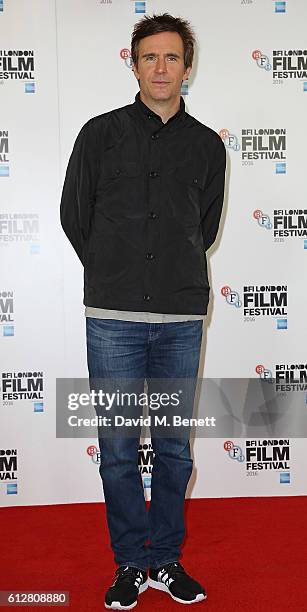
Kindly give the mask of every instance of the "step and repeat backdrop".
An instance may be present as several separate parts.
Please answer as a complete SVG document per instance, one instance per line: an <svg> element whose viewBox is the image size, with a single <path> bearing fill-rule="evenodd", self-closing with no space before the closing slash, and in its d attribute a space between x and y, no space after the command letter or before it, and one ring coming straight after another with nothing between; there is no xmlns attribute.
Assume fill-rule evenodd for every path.
<svg viewBox="0 0 307 612"><path fill-rule="evenodd" d="M203 343L199 375L216 380L269 380L283 396L289 428L276 437L272 423L256 435L244 435L244 428L233 428L233 435L200 437L191 442L195 466L189 486L189 497L207 497L303 495L307 493L305 439L303 430L291 426L291 393L299 393L306 411L307 372L306 331L307 290L305 281L307 252L306 150L307 50L306 30L307 8L305 0L222 0L218 1L148 0L0 0L0 197L0 351L0 504L4 506L103 501L99 469L100 460L97 438L62 438L56 436L56 381L60 378L87 378L82 266L60 227L59 210L61 191L70 153L79 130L89 118L133 102L139 87L131 69L130 38L134 23L147 14L168 12L189 20L195 29L198 45L191 78L181 86L187 111L220 134L227 151L227 178L225 204L218 240L208 255L212 290ZM143 477L145 497L150 497L151 470L154 459L149 437L140 441L139 466ZM208 414L215 414L214 396L208 395Z"/></svg>

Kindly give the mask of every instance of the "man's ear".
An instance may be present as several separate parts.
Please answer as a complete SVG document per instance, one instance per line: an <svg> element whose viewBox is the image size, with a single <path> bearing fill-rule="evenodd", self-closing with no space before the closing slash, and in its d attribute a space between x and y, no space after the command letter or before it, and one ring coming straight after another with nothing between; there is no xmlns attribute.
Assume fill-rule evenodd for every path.
<svg viewBox="0 0 307 612"><path fill-rule="evenodd" d="M139 74L136 67L134 63L133 62L131 67L133 72L137 80L139 80Z"/></svg>
<svg viewBox="0 0 307 612"><path fill-rule="evenodd" d="M192 69L192 66L191 66L187 68L182 78L182 80L186 80L188 79Z"/></svg>

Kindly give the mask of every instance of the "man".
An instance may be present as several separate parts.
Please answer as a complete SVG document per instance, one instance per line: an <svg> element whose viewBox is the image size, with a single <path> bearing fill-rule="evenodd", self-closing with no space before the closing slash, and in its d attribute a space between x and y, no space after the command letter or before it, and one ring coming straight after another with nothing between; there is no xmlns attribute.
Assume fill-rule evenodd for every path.
<svg viewBox="0 0 307 612"><path fill-rule="evenodd" d="M205 252L216 238L223 202L225 163L225 147L216 133L186 113L180 85L190 76L195 39L187 21L164 14L144 18L136 24L132 37L132 68L140 88L133 103L90 119L79 132L67 169L61 204L61 223L84 267L84 302L86 309L87 352L90 381L120 377L131 382L140 391L146 377L149 390L158 388L162 380L197 379L203 322L207 309L209 290ZM193 466L188 436L167 437L151 435L154 456L150 507L147 511L138 463L139 430L131 437L99 437L101 456L100 472L103 484L111 543L117 567L115 581L105 595L105 607L115 609L129 609L136 606L138 595L149 586L165 591L179 603L193 603L206 598L205 589L187 574L178 560L184 533L184 497ZM184 407L192 415L193 401Z"/></svg>

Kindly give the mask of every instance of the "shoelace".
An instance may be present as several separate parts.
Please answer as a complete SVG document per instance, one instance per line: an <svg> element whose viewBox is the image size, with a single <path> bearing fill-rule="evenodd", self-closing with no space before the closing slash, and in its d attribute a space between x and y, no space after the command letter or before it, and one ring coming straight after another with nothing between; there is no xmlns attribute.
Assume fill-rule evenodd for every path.
<svg viewBox="0 0 307 612"><path fill-rule="evenodd" d="M134 567L127 566L125 567L118 567L115 573L117 577L114 583L114 584L120 582L129 582L133 581L133 582L138 578L143 579L142 575L138 569Z"/></svg>
<svg viewBox="0 0 307 612"><path fill-rule="evenodd" d="M184 573L185 571L182 565L178 562L173 562L162 567L167 570L170 575L172 575L178 573Z"/></svg>
<svg viewBox="0 0 307 612"><path fill-rule="evenodd" d="M175 562L163 566L162 570L160 570L161 572L161 581L166 583L167 585L171 579L172 582L178 575L181 575L185 573L185 571L181 564L179 562Z"/></svg>

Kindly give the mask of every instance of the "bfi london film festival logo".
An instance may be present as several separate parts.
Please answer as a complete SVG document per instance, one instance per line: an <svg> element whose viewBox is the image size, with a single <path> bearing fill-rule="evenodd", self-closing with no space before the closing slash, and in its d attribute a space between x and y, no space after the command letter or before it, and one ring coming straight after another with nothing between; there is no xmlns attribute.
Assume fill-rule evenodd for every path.
<svg viewBox="0 0 307 612"><path fill-rule="evenodd" d="M0 213L0 247L6 247L22 243L27 243L30 255L35 255L40 253L39 232L39 215L35 213L18 213Z"/></svg>
<svg viewBox="0 0 307 612"><path fill-rule="evenodd" d="M226 148L232 150L236 152L240 150L241 147L239 141L238 137L227 128L223 128L219 131L219 135L222 140L223 141Z"/></svg>
<svg viewBox="0 0 307 612"><path fill-rule="evenodd" d="M277 472L279 476L279 484L290 484L290 439L248 439L241 443L245 445L244 451L241 446L230 440L225 441L223 447L230 459L238 462L245 466L246 476L250 476L255 477L266 472Z"/></svg>
<svg viewBox="0 0 307 612"><path fill-rule="evenodd" d="M13 291L6 291L0 290L0 330L2 327L2 337L9 337L14 336L14 296Z"/></svg>
<svg viewBox="0 0 307 612"><path fill-rule="evenodd" d="M274 365L274 378L271 370L260 364L256 366L255 370L259 377L272 383L275 379L275 389L277 393L294 392L302 392L306 393L307 389L307 363L280 363Z"/></svg>
<svg viewBox="0 0 307 612"><path fill-rule="evenodd" d="M152 445L149 441L148 443L140 444L138 451L138 464L141 475L142 475L144 488L151 488L151 480L153 464L154 456Z"/></svg>
<svg viewBox="0 0 307 612"><path fill-rule="evenodd" d="M27 401L32 406L33 412L38 413L44 412L44 375L43 371L20 371L16 372L1 372L1 398L3 406L17 406L20 401L24 402Z"/></svg>
<svg viewBox="0 0 307 612"><path fill-rule="evenodd" d="M263 380L270 382L270 383L273 382L273 378L272 371L264 366L263 364L257 364L257 367L256 365L255 370L258 376Z"/></svg>
<svg viewBox="0 0 307 612"><path fill-rule="evenodd" d="M253 322L262 318L272 318L276 319L276 326L277 330L283 330L287 329L288 288L287 285L247 285L243 287L243 298L241 301L240 293L229 286L223 286L220 294L224 297L227 304L239 309L243 306L242 311L245 322Z"/></svg>
<svg viewBox="0 0 307 612"><path fill-rule="evenodd" d="M271 233L274 239L274 242L283 243L298 239L302 241L303 247L306 251L307 247L307 209L298 209L293 208L289 209L273 209L272 221L268 214L259 209L253 210L253 217L257 222L260 227L266 230L272 230Z"/></svg>
<svg viewBox="0 0 307 612"><path fill-rule="evenodd" d="M17 494L18 469L17 458L17 449L4 449L0 448L0 485L4 485L4 490L1 486L0 490L8 495Z"/></svg>
<svg viewBox="0 0 307 612"><path fill-rule="evenodd" d="M122 48L120 51L120 57L123 61L126 67L131 70L132 68L132 60L131 53L130 49L126 48ZM181 95L184 96L189 94L189 84L187 79L186 81L182 81L181 88Z"/></svg>
<svg viewBox="0 0 307 612"><path fill-rule="evenodd" d="M8 177L10 173L9 164L9 139L8 130L0 130L0 177Z"/></svg>
<svg viewBox="0 0 307 612"><path fill-rule="evenodd" d="M125 66L130 69L132 69L132 60L131 53L130 49L126 48L122 48L120 51L120 57L124 62Z"/></svg>
<svg viewBox="0 0 307 612"><path fill-rule="evenodd" d="M297 81L302 81L303 87L303 91L307 91L307 49L290 49L286 50L282 49L276 49L272 50L272 63L268 56L259 49L252 50L252 59L256 62L257 67L263 69L268 72L272 71L273 84L282 85L286 81L296 80Z"/></svg>
<svg viewBox="0 0 307 612"><path fill-rule="evenodd" d="M0 50L0 83L2 84L8 80L16 80L24 82L24 93L35 93L35 58L33 50L21 50L11 49L9 50Z"/></svg>
<svg viewBox="0 0 307 612"><path fill-rule="evenodd" d="M251 166L260 161L273 161L276 174L286 174L286 128L247 128L241 129L240 137L233 133L232 134L228 128L224 128L219 131L220 136L223 141L226 148L235 152L239 152L241 158L242 166Z"/></svg>
<svg viewBox="0 0 307 612"><path fill-rule="evenodd" d="M151 443L145 443L143 444L139 444L138 455L138 464L139 470L142 476L144 488L151 488L151 478L153 463L154 454ZM87 454L91 457L92 461L95 465L101 465L101 454L99 449L94 445L90 445L87 449Z"/></svg>
<svg viewBox="0 0 307 612"><path fill-rule="evenodd" d="M266 71L270 71L272 68L269 57L265 54L259 49L255 49L252 53L252 58L256 63L258 67Z"/></svg>
<svg viewBox="0 0 307 612"><path fill-rule="evenodd" d="M90 455L92 462L96 465L100 465L101 461L101 455L100 450L95 446L97 445L91 445L87 447L87 453L89 457Z"/></svg>

